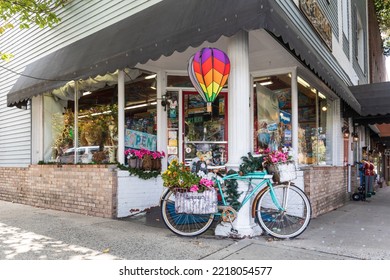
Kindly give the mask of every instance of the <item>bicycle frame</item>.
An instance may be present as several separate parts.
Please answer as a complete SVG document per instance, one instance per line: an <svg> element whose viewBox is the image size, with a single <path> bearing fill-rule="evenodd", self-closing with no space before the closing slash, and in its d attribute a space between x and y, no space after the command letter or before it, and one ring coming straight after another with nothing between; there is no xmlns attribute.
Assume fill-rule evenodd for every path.
<svg viewBox="0 0 390 280"><path fill-rule="evenodd" d="M239 208L238 211L252 198L252 196L265 186L269 184L271 197L274 204L280 211L284 211L284 208L280 204L276 198L272 183L270 179L274 176L264 172L253 172L255 173L250 173L246 175L241 176L238 174L234 174L228 175L222 178L224 180L235 180L244 181L253 186L254 184L254 187L250 193L246 195ZM220 182L217 180L218 189L222 199L223 206L229 206L225 198ZM251 180L261 180L259 183L255 184ZM222 213L216 213L216 215L220 215Z"/></svg>

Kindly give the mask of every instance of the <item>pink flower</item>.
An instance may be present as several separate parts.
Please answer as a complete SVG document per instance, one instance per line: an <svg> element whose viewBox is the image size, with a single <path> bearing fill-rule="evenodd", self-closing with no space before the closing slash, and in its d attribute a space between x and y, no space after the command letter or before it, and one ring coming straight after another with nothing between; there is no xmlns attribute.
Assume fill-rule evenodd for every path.
<svg viewBox="0 0 390 280"><path fill-rule="evenodd" d="M206 187L210 189L211 188L214 186L214 182L211 180L206 178L202 178L200 181L200 185L206 186Z"/></svg>
<svg viewBox="0 0 390 280"><path fill-rule="evenodd" d="M190 189L191 192L197 192L199 189L200 188L196 185L192 185Z"/></svg>

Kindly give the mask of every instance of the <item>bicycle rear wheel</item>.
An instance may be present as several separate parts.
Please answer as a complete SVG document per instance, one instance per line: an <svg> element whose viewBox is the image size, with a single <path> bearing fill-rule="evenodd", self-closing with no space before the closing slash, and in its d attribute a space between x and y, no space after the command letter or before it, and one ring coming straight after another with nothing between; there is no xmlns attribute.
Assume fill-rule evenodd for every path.
<svg viewBox="0 0 390 280"><path fill-rule="evenodd" d="M274 187L275 197L282 209L281 211L276 205L271 195L270 187L265 191L256 202L256 217L261 227L270 235L282 239L293 238L299 236L307 227L310 221L311 215L311 206L309 200L303 191L295 186L279 185Z"/></svg>
<svg viewBox="0 0 390 280"><path fill-rule="evenodd" d="M212 224L214 218L214 214L190 214L176 213L175 208L175 195L173 191L168 191L163 197L161 201L161 214L164 222L167 227L173 232L178 235L183 236L196 236L201 234L208 230Z"/></svg>

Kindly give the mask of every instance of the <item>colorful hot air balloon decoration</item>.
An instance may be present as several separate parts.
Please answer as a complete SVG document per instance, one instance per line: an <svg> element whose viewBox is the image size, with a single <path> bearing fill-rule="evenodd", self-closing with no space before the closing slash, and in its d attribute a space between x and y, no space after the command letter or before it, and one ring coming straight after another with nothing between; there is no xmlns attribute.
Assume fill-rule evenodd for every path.
<svg viewBox="0 0 390 280"><path fill-rule="evenodd" d="M216 48L205 48L195 53L190 59L188 65L188 72L192 83L205 102L207 102L207 112L211 112L212 110L211 104L216 98L227 81L230 71L230 62L228 56L222 51Z"/></svg>

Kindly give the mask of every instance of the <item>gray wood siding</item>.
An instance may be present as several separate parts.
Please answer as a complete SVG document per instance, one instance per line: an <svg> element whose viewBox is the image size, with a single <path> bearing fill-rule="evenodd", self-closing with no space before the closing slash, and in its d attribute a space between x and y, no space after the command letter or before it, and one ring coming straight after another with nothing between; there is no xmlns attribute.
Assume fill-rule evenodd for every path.
<svg viewBox="0 0 390 280"><path fill-rule="evenodd" d="M28 64L37 59L106 27L138 12L162 0L72 0L65 8L57 11L62 20L60 24L51 29L47 28L41 29L34 27L27 30L21 30L17 28L8 31L0 37L0 50L13 53L16 57L8 63L0 62L0 166L25 165L31 163L31 114L30 109L24 110L6 107L6 96L19 76L17 73L22 73L24 69ZM131 36L131 34L123 34L123 36Z"/></svg>
<svg viewBox="0 0 390 280"><path fill-rule="evenodd" d="M355 0L351 2L352 6L351 8L352 16L352 43L353 41L352 55L351 59L353 64L353 67L357 74L359 78L359 84L364 84L368 82L368 67L367 54L368 52L366 43L363 48L364 58L364 66L362 67L359 63L357 59L357 18L359 15L363 29L364 36L363 41L367 43L367 28L366 30L367 22L367 16L366 18L367 10L366 1L362 0Z"/></svg>

